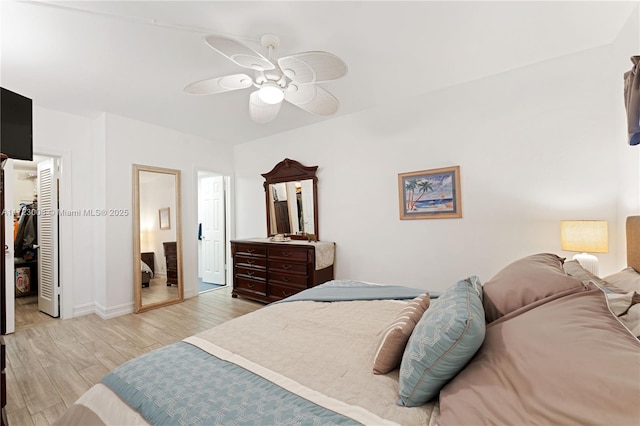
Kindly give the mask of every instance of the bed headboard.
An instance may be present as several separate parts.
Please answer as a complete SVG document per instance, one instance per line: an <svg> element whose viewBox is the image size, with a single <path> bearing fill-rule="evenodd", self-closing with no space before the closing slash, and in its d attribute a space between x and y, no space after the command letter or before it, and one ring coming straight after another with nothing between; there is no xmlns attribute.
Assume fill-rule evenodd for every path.
<svg viewBox="0 0 640 426"><path fill-rule="evenodd" d="M640 272L640 216L627 216L626 227L627 249L627 265Z"/></svg>

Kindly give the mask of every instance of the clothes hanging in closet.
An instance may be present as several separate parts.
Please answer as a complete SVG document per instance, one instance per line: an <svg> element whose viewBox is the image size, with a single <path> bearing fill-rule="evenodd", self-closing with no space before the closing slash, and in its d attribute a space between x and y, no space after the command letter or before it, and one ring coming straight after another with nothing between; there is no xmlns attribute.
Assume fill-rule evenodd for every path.
<svg viewBox="0 0 640 426"><path fill-rule="evenodd" d="M36 258L36 251L33 245L37 244L37 204L35 201L34 203L22 206L18 222L18 230L14 245L15 257L25 257Z"/></svg>

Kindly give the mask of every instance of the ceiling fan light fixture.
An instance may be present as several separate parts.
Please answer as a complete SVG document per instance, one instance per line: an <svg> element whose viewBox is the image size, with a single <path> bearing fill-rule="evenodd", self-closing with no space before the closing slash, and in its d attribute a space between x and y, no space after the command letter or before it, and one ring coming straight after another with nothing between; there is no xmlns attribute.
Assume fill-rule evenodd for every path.
<svg viewBox="0 0 640 426"><path fill-rule="evenodd" d="M284 98L284 93L281 87L275 84L265 84L258 90L258 95L261 101L268 104L277 104L281 102Z"/></svg>

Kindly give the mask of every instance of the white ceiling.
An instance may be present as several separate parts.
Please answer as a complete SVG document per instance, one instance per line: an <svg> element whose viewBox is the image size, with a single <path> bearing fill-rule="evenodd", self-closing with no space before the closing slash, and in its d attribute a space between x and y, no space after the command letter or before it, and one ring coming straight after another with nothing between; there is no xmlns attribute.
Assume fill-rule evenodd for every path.
<svg viewBox="0 0 640 426"><path fill-rule="evenodd" d="M611 43L632 13L637 13L638 1L605 2L435 1L282 2L260 1L123 1L26 1L4 0L0 3L1 25L1 86L32 98L37 105L82 114L94 114L105 111L231 144L240 143L446 87L548 59ZM203 35L220 34L234 38L267 55L259 43L260 35L273 32L282 39L275 57L311 50L326 50L342 58L350 68L346 78L321 84L341 101L340 111L332 117L317 117L285 102L279 115L271 124L254 124L248 117L249 89L208 96L188 95L181 90L193 81L245 71L204 44Z"/></svg>

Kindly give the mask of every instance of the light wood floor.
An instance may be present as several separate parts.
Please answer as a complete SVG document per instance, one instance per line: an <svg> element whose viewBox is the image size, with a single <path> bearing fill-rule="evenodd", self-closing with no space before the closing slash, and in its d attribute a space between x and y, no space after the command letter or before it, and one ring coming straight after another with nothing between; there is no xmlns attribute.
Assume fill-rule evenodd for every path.
<svg viewBox="0 0 640 426"><path fill-rule="evenodd" d="M166 286L166 278L152 278L148 287L143 287L141 290L142 300L142 304L146 305L157 302L178 298L178 286Z"/></svg>
<svg viewBox="0 0 640 426"><path fill-rule="evenodd" d="M208 292L178 304L138 314L130 314L104 321L94 314L68 320L54 319L37 311L37 301L33 298L16 298L16 333L4 336L7 346L7 413L9 425L49 425L84 392L97 382L110 370L128 360L154 349L174 342L260 308L262 304L242 299L232 299L230 286Z"/></svg>

